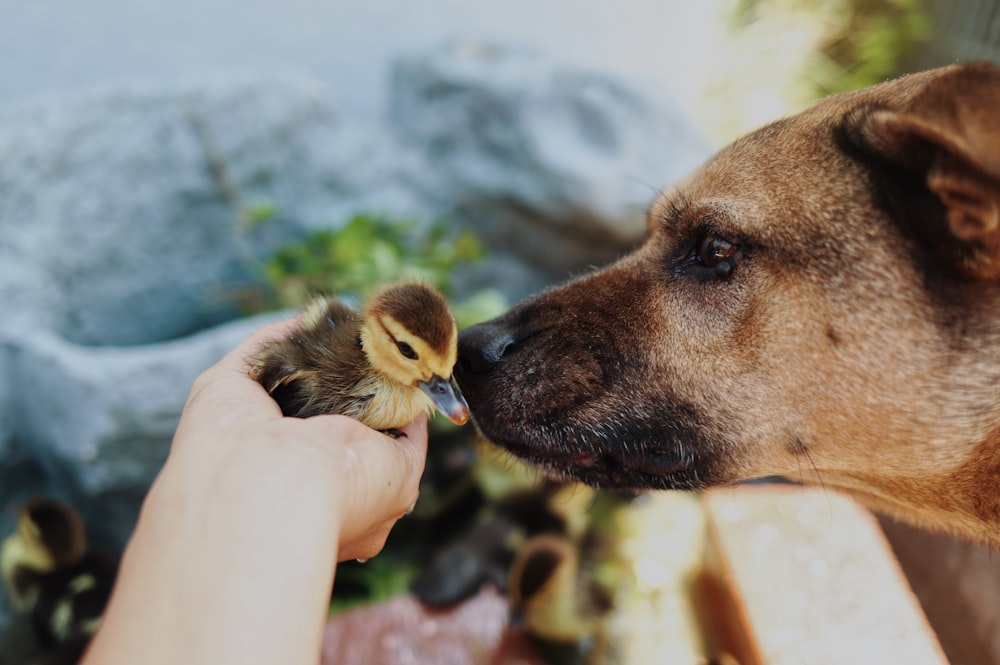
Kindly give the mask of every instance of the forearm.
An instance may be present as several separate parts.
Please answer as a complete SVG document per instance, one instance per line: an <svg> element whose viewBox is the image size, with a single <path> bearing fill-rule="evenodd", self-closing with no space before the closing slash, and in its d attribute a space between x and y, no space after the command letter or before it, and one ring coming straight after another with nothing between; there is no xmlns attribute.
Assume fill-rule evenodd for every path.
<svg viewBox="0 0 1000 665"><path fill-rule="evenodd" d="M192 482L190 475L175 478L169 462L148 497L137 530L125 554L116 590L102 626L84 663L90 665L174 663L224 665L230 663L316 664L337 553L337 541L330 536L339 532L338 499L329 474L320 464L306 464L276 455L274 461L249 459L249 469L245 455L201 482ZM246 472L255 474L251 492L247 491ZM260 467L273 470L261 475Z"/></svg>

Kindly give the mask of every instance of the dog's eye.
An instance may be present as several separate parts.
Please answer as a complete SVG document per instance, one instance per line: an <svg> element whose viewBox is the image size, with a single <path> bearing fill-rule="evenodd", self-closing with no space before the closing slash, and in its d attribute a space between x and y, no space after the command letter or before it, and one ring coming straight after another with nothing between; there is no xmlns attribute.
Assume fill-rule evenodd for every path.
<svg viewBox="0 0 1000 665"><path fill-rule="evenodd" d="M699 240L696 250L697 260L699 264L714 271L716 275L723 277L728 276L733 270L735 266L735 256L739 246L715 235L707 234Z"/></svg>

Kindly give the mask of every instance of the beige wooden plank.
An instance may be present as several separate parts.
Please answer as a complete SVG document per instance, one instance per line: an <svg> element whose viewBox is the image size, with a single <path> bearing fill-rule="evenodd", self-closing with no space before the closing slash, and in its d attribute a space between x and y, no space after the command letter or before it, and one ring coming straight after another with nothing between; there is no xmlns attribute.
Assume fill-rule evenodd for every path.
<svg viewBox="0 0 1000 665"><path fill-rule="evenodd" d="M713 490L703 496L714 563L710 572L728 593L730 618L745 633L734 638L742 665L814 665L873 664L940 665L948 662L882 532L871 513L844 496L818 489L776 485Z"/></svg>
<svg viewBox="0 0 1000 665"><path fill-rule="evenodd" d="M673 665L704 665L705 639L697 599L696 581L702 565L705 537L704 509L695 494L676 492L659 492L639 497L622 517L618 550L632 578L618 597L612 629L615 652L609 661L619 665L646 665L662 663Z"/></svg>

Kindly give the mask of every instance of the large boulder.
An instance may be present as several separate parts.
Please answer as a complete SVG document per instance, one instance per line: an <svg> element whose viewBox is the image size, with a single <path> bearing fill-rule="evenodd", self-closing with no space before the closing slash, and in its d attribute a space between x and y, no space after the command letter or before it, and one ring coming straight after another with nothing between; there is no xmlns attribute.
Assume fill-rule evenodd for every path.
<svg viewBox="0 0 1000 665"><path fill-rule="evenodd" d="M362 205L392 212L411 209L415 205L402 182L407 158L387 133L360 119L342 116L319 84L292 78L258 78L173 90L120 90L79 99L25 105L0 111L0 255L6 267L0 277L0 292L19 321L51 329L67 339L86 345L134 345L186 335L238 315L230 289L248 279L257 258L308 225L333 222ZM240 214L262 201L274 206L280 216L266 228L248 228Z"/></svg>
<svg viewBox="0 0 1000 665"><path fill-rule="evenodd" d="M23 340L13 357L13 368L7 379L18 388L8 404L17 415L17 440L30 444L30 459L42 469L51 490L79 506L97 541L114 546L123 543L129 534L137 505L165 458L188 390L194 378L256 328L277 315L271 314L237 320L182 339L135 347L91 347L75 344L45 330Z"/></svg>
<svg viewBox="0 0 1000 665"><path fill-rule="evenodd" d="M425 188L451 216L476 227L491 247L512 254L556 279L580 267L608 262L636 243L643 234L646 208L662 187L675 181L703 161L711 153L709 143L669 99L657 96L621 79L551 61L531 52L459 43L400 61L393 72L389 112L395 131L422 153L431 167L422 174Z"/></svg>

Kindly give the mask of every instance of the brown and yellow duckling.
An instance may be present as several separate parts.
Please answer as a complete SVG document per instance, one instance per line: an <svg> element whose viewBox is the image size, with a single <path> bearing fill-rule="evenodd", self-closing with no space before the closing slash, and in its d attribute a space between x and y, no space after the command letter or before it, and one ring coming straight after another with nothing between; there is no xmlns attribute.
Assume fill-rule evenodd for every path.
<svg viewBox="0 0 1000 665"><path fill-rule="evenodd" d="M596 615L587 609L587 604L581 596L578 545L568 538L553 534L541 534L527 541L517 554L509 572L508 595L516 622L530 634L539 638L556 642L575 642L593 634L596 626Z"/></svg>
<svg viewBox="0 0 1000 665"><path fill-rule="evenodd" d="M74 509L66 504L49 498L37 497L30 500L19 512L16 530L0 544L0 572L13 605L18 612L29 616L39 645L50 650L57 650L69 656L71 661L82 652L98 626L117 574L117 562L104 554L89 550L82 521Z"/></svg>
<svg viewBox="0 0 1000 665"><path fill-rule="evenodd" d="M580 544L567 536L544 532L529 539L519 550L509 571L508 595L513 623L531 638L545 661L553 664L602 662L607 647L602 622L611 607L611 600L606 591L588 579L581 569Z"/></svg>
<svg viewBox="0 0 1000 665"><path fill-rule="evenodd" d="M317 298L306 307L298 330L290 338L267 346L258 355L251 372L279 404L286 416L306 417L321 414L344 414L375 429L392 432L412 421L420 412L432 412L435 408L456 424L464 424L469 418L469 408L452 378L457 352L457 326L444 297L434 289L421 283L402 283L381 289L370 299L360 314L335 298Z"/></svg>
<svg viewBox="0 0 1000 665"><path fill-rule="evenodd" d="M64 504L46 498L34 498L19 510L15 531L5 539L0 547L0 567L9 597L15 609L22 612L29 611L37 604L40 588L38 582L40 578L56 569L72 566L82 558L86 550L86 539L82 522L76 512Z"/></svg>

